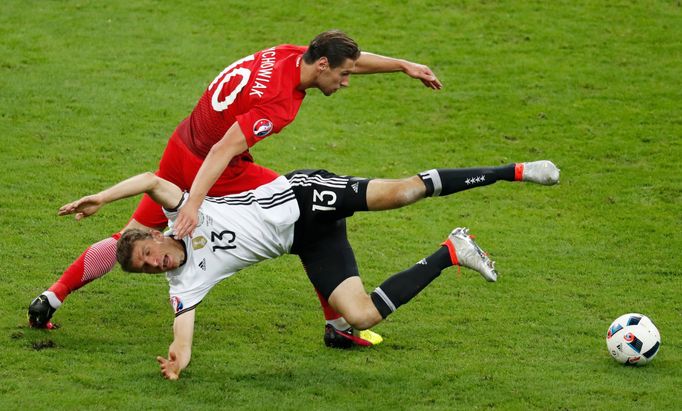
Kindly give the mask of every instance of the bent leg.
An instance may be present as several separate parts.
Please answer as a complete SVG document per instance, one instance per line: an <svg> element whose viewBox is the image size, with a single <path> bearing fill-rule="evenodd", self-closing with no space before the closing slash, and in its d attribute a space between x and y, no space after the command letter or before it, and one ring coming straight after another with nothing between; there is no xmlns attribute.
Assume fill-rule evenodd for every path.
<svg viewBox="0 0 682 411"><path fill-rule="evenodd" d="M348 278L336 287L329 298L330 305L340 313L354 328L362 330L370 328L380 322L383 318L370 297L365 291L361 280L359 276L354 276Z"/></svg>
<svg viewBox="0 0 682 411"><path fill-rule="evenodd" d="M447 247L440 247L435 253L421 260L410 268L390 277L386 280L369 295L365 291L359 276L349 277L336 287L329 297L330 304L355 328L364 329L374 326L393 312L399 307L407 303L441 274L442 270L454 265Z"/></svg>
<svg viewBox="0 0 682 411"><path fill-rule="evenodd" d="M351 326L347 321L329 302L328 298L333 290L348 277L358 275L357 265L352 248L346 237L346 229L345 220L334 220L324 219L320 221L310 218L309 207L302 207L302 217L297 224L297 244L291 251L300 257L304 269L316 291L325 316L327 330L331 327L341 332L349 332ZM347 338L334 338L334 332L329 335L325 331L325 344L338 348L347 348L353 345ZM371 345L377 342L361 345Z"/></svg>

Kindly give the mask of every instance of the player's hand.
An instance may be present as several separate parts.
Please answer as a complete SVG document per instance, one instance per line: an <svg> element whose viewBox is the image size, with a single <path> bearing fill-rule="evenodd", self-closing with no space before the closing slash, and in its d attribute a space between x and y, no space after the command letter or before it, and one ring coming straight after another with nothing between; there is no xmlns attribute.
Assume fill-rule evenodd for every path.
<svg viewBox="0 0 682 411"><path fill-rule="evenodd" d="M180 374L181 370L179 365L177 362L177 358L175 352L170 352L168 359L157 355L157 361L160 365L161 374L163 375L165 379L171 380L175 380L179 379Z"/></svg>
<svg viewBox="0 0 682 411"><path fill-rule="evenodd" d="M94 214L105 204L100 195L94 195L86 196L80 199L62 206L58 211L58 215L62 216L71 214L75 214L75 219L80 220Z"/></svg>
<svg viewBox="0 0 682 411"><path fill-rule="evenodd" d="M421 80L425 86L435 90L439 90L442 88L442 84L429 67L425 65L409 62L408 61L405 69L405 73L411 77L417 79Z"/></svg>
<svg viewBox="0 0 682 411"><path fill-rule="evenodd" d="M188 235L191 236L198 222L198 208L193 207L189 203L182 207L173 225L174 238L181 239Z"/></svg>

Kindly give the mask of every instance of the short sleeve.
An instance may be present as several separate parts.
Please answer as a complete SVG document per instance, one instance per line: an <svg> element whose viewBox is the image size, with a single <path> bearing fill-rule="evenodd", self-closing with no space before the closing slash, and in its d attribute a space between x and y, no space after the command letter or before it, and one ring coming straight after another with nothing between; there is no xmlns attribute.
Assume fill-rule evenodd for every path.
<svg viewBox="0 0 682 411"><path fill-rule="evenodd" d="M270 104L255 107L243 114L236 116L236 119L243 134L245 136L248 147L251 147L268 136L278 133L287 125L291 122L285 114L286 110L282 105L271 102Z"/></svg>
<svg viewBox="0 0 682 411"><path fill-rule="evenodd" d="M170 222L174 222L178 215L179 211L186 202L189 195L189 193L188 192L184 192L182 197L180 201L176 207L172 209L169 209L163 208L163 212Z"/></svg>

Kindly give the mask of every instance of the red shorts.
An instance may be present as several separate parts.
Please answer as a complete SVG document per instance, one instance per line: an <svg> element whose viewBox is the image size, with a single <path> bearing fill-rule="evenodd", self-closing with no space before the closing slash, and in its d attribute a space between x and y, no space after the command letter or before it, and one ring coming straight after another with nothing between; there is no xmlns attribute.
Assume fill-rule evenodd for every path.
<svg viewBox="0 0 682 411"><path fill-rule="evenodd" d="M236 156L209 191L208 196L223 196L257 188L276 179L279 175L271 170ZM202 164L204 159L194 155L181 140L176 131L170 138L160 161L159 168L155 174L179 186L182 190L189 191L193 181ZM155 228L166 227L167 219L160 206L145 194L131 218L146 226Z"/></svg>

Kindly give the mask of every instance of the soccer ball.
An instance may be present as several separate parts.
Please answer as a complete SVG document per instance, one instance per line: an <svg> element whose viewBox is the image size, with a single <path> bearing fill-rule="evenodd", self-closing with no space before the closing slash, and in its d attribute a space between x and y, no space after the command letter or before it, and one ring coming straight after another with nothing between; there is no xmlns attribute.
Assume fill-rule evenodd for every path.
<svg viewBox="0 0 682 411"><path fill-rule="evenodd" d="M608 350L611 355L617 362L632 365L644 365L651 361L655 356L659 349L661 341L659 331L650 319L642 314L634 313L629 313L618 317L611 325L608 330L606 338L606 342Z"/></svg>

